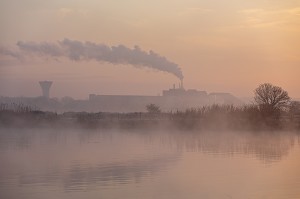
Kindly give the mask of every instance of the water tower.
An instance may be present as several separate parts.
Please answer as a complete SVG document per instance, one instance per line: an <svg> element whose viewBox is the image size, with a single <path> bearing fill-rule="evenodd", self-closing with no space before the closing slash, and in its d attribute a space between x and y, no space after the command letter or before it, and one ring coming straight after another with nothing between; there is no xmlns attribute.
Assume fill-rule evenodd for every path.
<svg viewBox="0 0 300 199"><path fill-rule="evenodd" d="M48 98L49 98L49 94L50 88L53 82L51 81L40 81L39 83L42 89L43 97Z"/></svg>

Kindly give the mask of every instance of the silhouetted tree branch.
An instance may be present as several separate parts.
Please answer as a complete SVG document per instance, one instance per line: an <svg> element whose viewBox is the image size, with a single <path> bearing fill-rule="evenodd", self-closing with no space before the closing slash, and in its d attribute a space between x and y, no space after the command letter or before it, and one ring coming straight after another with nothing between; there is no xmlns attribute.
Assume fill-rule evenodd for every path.
<svg viewBox="0 0 300 199"><path fill-rule="evenodd" d="M280 110L285 107L289 104L291 98L289 97L288 92L282 89L281 87L275 86L269 83L266 83L259 85L259 87L255 89L254 93L255 93L254 101L260 106L267 107L273 110L277 109Z"/></svg>

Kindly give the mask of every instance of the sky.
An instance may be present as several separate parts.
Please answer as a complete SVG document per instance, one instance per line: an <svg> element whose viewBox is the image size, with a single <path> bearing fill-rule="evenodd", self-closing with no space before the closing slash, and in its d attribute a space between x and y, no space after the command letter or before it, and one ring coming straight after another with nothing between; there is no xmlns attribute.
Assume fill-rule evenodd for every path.
<svg viewBox="0 0 300 199"><path fill-rule="evenodd" d="M183 73L184 88L203 90L209 92L229 92L239 97L252 97L254 89L260 84L268 82L281 87L287 91L292 98L300 98L300 0L154 0L150 1L140 0L54 0L50 1L38 0L0 0L0 96L38 96L42 94L37 81L46 80L54 81L50 93L51 97L59 97L70 96L74 98L86 99L90 93L101 94L117 94L160 95L162 90L171 88L175 82L177 86L180 80L172 73L160 71L154 68L122 63L111 63L102 60L90 59L75 60L65 56L57 57L36 53L21 52L17 42L59 45L59 42L66 40L85 42L112 47L121 45L133 50L136 46L147 54L153 52L179 67ZM9 52L26 53L25 58L21 59L7 54Z"/></svg>

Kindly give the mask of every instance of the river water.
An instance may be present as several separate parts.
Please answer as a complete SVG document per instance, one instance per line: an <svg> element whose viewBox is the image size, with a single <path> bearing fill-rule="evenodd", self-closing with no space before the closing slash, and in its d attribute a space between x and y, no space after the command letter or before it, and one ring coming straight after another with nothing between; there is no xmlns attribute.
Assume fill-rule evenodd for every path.
<svg viewBox="0 0 300 199"><path fill-rule="evenodd" d="M300 136L290 132L262 132L258 133L242 132L191 132L169 131L139 131L59 129L0 129L0 199L20 198L25 199L70 198L137 199L151 199L155 198L172 199L300 199Z"/></svg>

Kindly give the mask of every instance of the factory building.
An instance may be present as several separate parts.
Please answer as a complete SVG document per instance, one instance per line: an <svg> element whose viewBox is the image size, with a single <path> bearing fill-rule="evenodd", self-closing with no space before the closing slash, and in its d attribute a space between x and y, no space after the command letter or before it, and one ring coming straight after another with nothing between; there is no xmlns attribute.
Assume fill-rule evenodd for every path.
<svg viewBox="0 0 300 199"><path fill-rule="evenodd" d="M241 101L229 93L213 93L209 94L205 91L199 91L195 89L184 89L182 83L176 89L175 85L171 89L162 91L162 96L146 96L124 95L101 95L89 94L89 102L91 109L95 111L114 112L138 112L145 111L146 105L151 104L155 104L159 106L162 111L168 111L185 110L189 108L201 107L202 106L214 104L240 104Z"/></svg>
<svg viewBox="0 0 300 199"><path fill-rule="evenodd" d="M39 83L42 89L42 97L34 97L36 98L24 97L11 98L7 97L0 97L0 103L11 103L27 105L38 109L38 110L59 112L72 111L101 112L146 112L146 105L153 104L159 106L161 110L165 112L181 110L185 110L189 108L198 108L204 106L215 104L232 104L237 105L242 103L240 100L229 93L219 93L215 92L209 94L205 91L201 91L194 89L184 89L182 82L176 89L175 84L172 88L163 91L161 96L152 96L130 95L102 95L90 94L88 100L79 100L64 98L60 100L56 98L50 98L50 90L52 83L51 81L41 81Z"/></svg>

